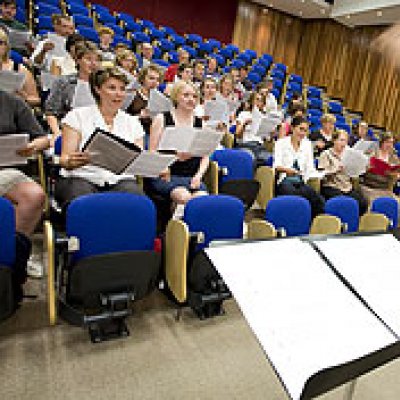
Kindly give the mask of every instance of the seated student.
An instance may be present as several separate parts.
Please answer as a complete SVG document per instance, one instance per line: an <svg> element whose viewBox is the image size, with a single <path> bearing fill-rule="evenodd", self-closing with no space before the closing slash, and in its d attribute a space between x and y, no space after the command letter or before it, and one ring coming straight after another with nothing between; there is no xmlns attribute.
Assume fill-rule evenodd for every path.
<svg viewBox="0 0 400 400"><path fill-rule="evenodd" d="M113 52L112 45L111 47L114 37L114 32L111 28L104 26L102 26L102 27L98 29L99 41L100 39L99 47L101 59L102 62L109 62L113 63L115 60L115 53Z"/></svg>
<svg viewBox="0 0 400 400"><path fill-rule="evenodd" d="M178 54L178 62L177 64L173 64L168 67L165 73L165 82L174 82L176 75L178 71L179 65L184 64L189 64L190 60L190 56L188 52L185 50L181 48L179 48L177 52Z"/></svg>
<svg viewBox="0 0 400 400"><path fill-rule="evenodd" d="M274 167L277 174L277 178L276 195L297 195L306 198L310 203L313 217L323 212L324 208L324 199L318 194L310 186L306 184L307 179L315 172L312 147L311 141L306 138L308 130L308 123L306 119L302 117L294 117L291 125L292 135L280 139L276 142L274 150Z"/></svg>
<svg viewBox="0 0 400 400"><path fill-rule="evenodd" d="M205 185L201 182L209 164L209 157L195 157L186 153L178 153L178 161L171 165L170 170L170 177L167 173L162 177L153 179L149 182L150 186L150 190L172 200L177 205L182 205L188 202L192 198L198 196L207 194ZM156 150L166 127L172 126L183 127L202 127L202 120L194 115L194 110L198 100L197 88L191 83L181 81L176 83L171 92L171 99L175 108L170 112L164 113L155 117L151 127L150 144L150 150Z"/></svg>
<svg viewBox="0 0 400 400"><path fill-rule="evenodd" d="M21 97L31 106L36 106L40 104L40 100L37 89L35 80L32 74L24 65L15 63L10 57L10 48L9 39L7 34L4 30L0 28L0 70L9 71L13 71L21 73L25 75L25 80L22 87L19 91L15 93Z"/></svg>
<svg viewBox="0 0 400 400"><path fill-rule="evenodd" d="M369 137L368 136L368 125L365 121L361 121L358 123L353 125L352 128L352 141L351 146L355 146L358 142L359 145L363 143L363 142L367 142L367 144L371 144L370 148L365 151L365 155L370 155L378 150L378 142L373 142L371 138Z"/></svg>
<svg viewBox="0 0 400 400"><path fill-rule="evenodd" d="M140 47L140 53L142 60L142 64L141 66L142 68L147 66L151 64L152 62L154 51L153 46L149 43L142 43Z"/></svg>
<svg viewBox="0 0 400 400"><path fill-rule="evenodd" d="M278 109L278 105L277 101L275 97L271 92L273 88L273 79L268 77L264 82L260 83L257 87L257 91L258 91L265 96L266 100L266 102L264 112L277 111Z"/></svg>
<svg viewBox="0 0 400 400"><path fill-rule="evenodd" d="M14 283L14 293L17 304L22 301L22 286L26 279L26 273L27 263L31 249L31 243L30 238L38 222L40 221L43 211L45 195L40 185L36 183L29 177L17 169L11 168L0 169L0 196L6 197L15 205L16 223L16 257ZM13 134L28 134L32 140L25 149L21 150L23 155L28 156L48 148L49 146L49 140L36 120L31 110L23 100L18 97L4 92L0 90L0 135Z"/></svg>
<svg viewBox="0 0 400 400"><path fill-rule="evenodd" d="M321 182L321 195L327 200L333 197L344 195L352 197L358 202L359 206L360 215L364 214L367 210L368 204L366 200L360 192L354 188L350 177L346 174L341 160L348 141L348 135L346 131L342 130L338 130L332 134L333 147L322 152L318 161L318 168L324 171L325 175Z"/></svg>
<svg viewBox="0 0 400 400"><path fill-rule="evenodd" d="M242 66L244 67L240 67L239 71L240 75L240 81L245 89L250 92L253 88L253 83L248 79L248 75L249 69L247 66Z"/></svg>
<svg viewBox="0 0 400 400"><path fill-rule="evenodd" d="M49 72L52 64L53 56L50 51L54 48L54 44L48 38L44 38L43 40L39 42L34 51L31 57L31 61L35 64L34 65L44 71ZM70 16L54 14L52 17L52 21L55 33L58 37L62 41L66 42L67 37L75 33L75 28L73 20Z"/></svg>
<svg viewBox="0 0 400 400"><path fill-rule="evenodd" d="M294 117L305 117L305 109L303 105L294 103L290 108L287 113L288 115L284 122L281 125L279 131L278 137L281 138L288 136L291 132L291 122Z"/></svg>
<svg viewBox="0 0 400 400"><path fill-rule="evenodd" d="M206 77L202 83L200 87L200 103L196 107L194 112L196 117L203 118L204 116L204 103L207 101L216 100L218 84L216 79L212 77Z"/></svg>
<svg viewBox="0 0 400 400"><path fill-rule="evenodd" d="M15 30L20 31L29 31L26 25L20 22L15 19L17 10L17 5L16 0L1 0L0 5L0 10L1 14L0 19L0 27L4 26L4 27ZM31 51L31 43L27 43L24 48L14 48L12 49L18 52L24 56L28 56Z"/></svg>
<svg viewBox="0 0 400 400"><path fill-rule="evenodd" d="M246 90L240 80L240 73L238 68L231 68L230 72L229 72L233 78L234 86L234 92L238 98L239 100L243 100Z"/></svg>
<svg viewBox="0 0 400 400"><path fill-rule="evenodd" d="M216 58L211 56L210 55L207 59L207 64L206 75L209 76L219 79L220 75L220 74L218 71L218 63Z"/></svg>
<svg viewBox="0 0 400 400"><path fill-rule="evenodd" d="M96 128L107 131L129 142L134 143L143 149L143 141L144 131L137 117L131 116L120 109L125 98L126 77L115 68L99 69L90 75L90 85L96 104L91 106L76 108L69 112L62 120L62 153L60 159L60 164L63 168L60 173L61 177L56 183L55 194L56 199L64 209L74 198L91 193L106 191L117 191L134 193L138 194L142 192L137 185L133 176L129 175L118 175L104 168L96 166L90 164L90 154L81 150Z"/></svg>
<svg viewBox="0 0 400 400"><path fill-rule="evenodd" d="M261 113L265 106L265 98L260 92L252 92L248 100L244 106L244 110L240 112L236 120L236 132L235 136L236 140L236 147L247 149L254 155L256 162L256 167L264 165L266 160L272 155L267 151L263 144L263 139L255 134L253 131L253 111L254 113L256 108Z"/></svg>
<svg viewBox="0 0 400 400"><path fill-rule="evenodd" d="M136 77L138 68L138 62L133 52L129 50L120 50L117 55L116 58L116 65L120 71L127 74L128 80L130 79L128 78Z"/></svg>
<svg viewBox="0 0 400 400"><path fill-rule="evenodd" d="M67 55L64 57L53 57L52 62L50 69L51 75L61 76L76 74L77 73L76 62L76 46L80 43L85 42L85 38L81 35L75 33L67 37L65 48L66 46Z"/></svg>
<svg viewBox="0 0 400 400"><path fill-rule="evenodd" d="M188 83L192 83L193 81L193 67L189 64L181 64L178 69L177 74L175 78L175 82L171 83L168 84L164 92L169 97L176 82L182 81Z"/></svg>
<svg viewBox="0 0 400 400"><path fill-rule="evenodd" d="M332 135L335 130L336 117L332 114L324 114L321 118L322 128L318 131L312 132L308 138L313 142L314 148L314 154L317 158L323 151L332 147Z"/></svg>
<svg viewBox="0 0 400 400"><path fill-rule="evenodd" d="M295 107L299 105L301 105L304 107L303 97L301 93L296 91L296 92L293 93L292 97L289 102L288 107L288 111L293 107Z"/></svg>
<svg viewBox="0 0 400 400"><path fill-rule="evenodd" d="M90 74L99 68L100 57L96 45L87 41L76 44L75 53L78 71L77 75L62 76L54 82L50 93L45 104L45 111L48 123L51 129L54 139L61 134L60 130L59 123L66 114L78 104L78 101L82 103L83 99L78 99L78 85L87 85L88 97L85 101L94 105L95 101L91 94L89 87L89 80Z"/></svg>
<svg viewBox="0 0 400 400"><path fill-rule="evenodd" d="M361 192L368 199L369 204L375 199L379 197L392 197L398 199L398 198L393 192L393 185L400 177L400 169L392 172L386 172L382 174L375 171L372 165L374 157L390 165L400 165L400 160L397 156L394 147L394 136L390 133L383 133L379 141L379 149L373 154L370 160L370 166L366 174L362 177Z"/></svg>
<svg viewBox="0 0 400 400"><path fill-rule="evenodd" d="M193 64L193 82L200 86L204 79L205 73L205 66L202 60L196 60Z"/></svg>
<svg viewBox="0 0 400 400"><path fill-rule="evenodd" d="M137 91L131 103L125 111L129 114L138 116L141 123L146 134L146 139L148 139L150 134L150 128L152 121L151 116L147 108L150 94L150 91L157 88L160 84L163 77L163 72L156 64L150 64L150 65L140 70L137 78L138 82L141 86Z"/></svg>

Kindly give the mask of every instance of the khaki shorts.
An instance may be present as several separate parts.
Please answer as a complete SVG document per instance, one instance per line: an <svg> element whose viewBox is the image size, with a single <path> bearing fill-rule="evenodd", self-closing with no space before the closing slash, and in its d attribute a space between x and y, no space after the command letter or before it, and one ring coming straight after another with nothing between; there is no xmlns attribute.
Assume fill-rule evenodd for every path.
<svg viewBox="0 0 400 400"><path fill-rule="evenodd" d="M34 182L33 180L17 169L8 168L0 170L0 196L4 196L7 193L16 185L20 183L27 182Z"/></svg>

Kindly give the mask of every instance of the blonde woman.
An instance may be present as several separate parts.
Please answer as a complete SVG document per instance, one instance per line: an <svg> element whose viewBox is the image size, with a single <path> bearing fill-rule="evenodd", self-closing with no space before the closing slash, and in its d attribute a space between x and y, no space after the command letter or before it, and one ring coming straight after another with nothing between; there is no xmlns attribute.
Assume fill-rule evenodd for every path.
<svg viewBox="0 0 400 400"><path fill-rule="evenodd" d="M207 194L205 186L202 179L209 165L209 156L195 157L190 154L184 153L178 153L178 161L171 165L170 170L170 176L166 175L162 178L154 179L150 181L150 190L171 199L176 205L182 205L186 203L194 197ZM150 140L150 150L156 150L166 127L170 126L202 128L202 119L194 116L194 110L198 101L198 93L194 83L181 81L175 84L171 92L171 97L174 107L172 111L161 114L155 117L151 127Z"/></svg>
<svg viewBox="0 0 400 400"><path fill-rule="evenodd" d="M31 106L36 106L40 104L40 99L37 91L36 84L34 78L32 74L24 65L15 63L14 61L10 59L10 49L11 49L8 36L4 30L0 28L0 70L5 71L13 71L18 72L24 74L25 78L23 85L21 89L15 93L21 97Z"/></svg>
<svg viewBox="0 0 400 400"><path fill-rule="evenodd" d="M129 76L131 76L136 77L137 73L138 66L138 62L136 57L134 53L132 51L123 49L119 51L116 57L116 64L119 69L124 73L127 73L129 80Z"/></svg>

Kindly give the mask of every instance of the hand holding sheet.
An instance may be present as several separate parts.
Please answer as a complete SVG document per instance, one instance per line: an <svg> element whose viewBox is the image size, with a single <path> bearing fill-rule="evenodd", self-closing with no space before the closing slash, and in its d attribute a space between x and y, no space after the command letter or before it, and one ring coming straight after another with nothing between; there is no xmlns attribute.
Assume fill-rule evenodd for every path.
<svg viewBox="0 0 400 400"><path fill-rule="evenodd" d="M29 134L11 134L10 135L0 136L0 167L5 167L18 165L22 165L27 163L27 158L19 154L21 150L27 148L29 141Z"/></svg>

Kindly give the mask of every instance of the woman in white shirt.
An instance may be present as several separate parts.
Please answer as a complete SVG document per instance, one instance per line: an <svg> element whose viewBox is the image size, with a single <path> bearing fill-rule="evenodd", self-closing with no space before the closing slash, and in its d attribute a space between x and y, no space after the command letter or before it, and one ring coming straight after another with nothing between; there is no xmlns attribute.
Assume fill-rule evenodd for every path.
<svg viewBox="0 0 400 400"><path fill-rule="evenodd" d="M315 174L312 144L306 136L308 131L308 121L303 117L294 117L291 125L292 131L292 135L280 139L276 142L274 150L274 167L278 177L277 181L276 192L277 195L295 195L303 197L310 201L313 216L323 213L324 207L324 199L312 188L305 183L311 177Z"/></svg>
<svg viewBox="0 0 400 400"><path fill-rule="evenodd" d="M60 159L62 177L57 181L55 195L58 202L64 207L73 199L85 194L106 191L116 191L142 194L132 175L118 175L106 169L90 164L90 154L82 150L85 144L97 128L110 133L143 149L143 141L144 131L137 117L129 115L120 109L126 94L125 88L127 83L126 77L115 68L97 70L90 76L90 85L96 104L92 106L76 108L68 113L62 121L62 153Z"/></svg>
<svg viewBox="0 0 400 400"><path fill-rule="evenodd" d="M215 78L211 77L206 77L200 86L201 101L196 107L194 111L195 116L201 118L205 117L204 110L204 106L205 102L215 100L217 93L217 88L218 84Z"/></svg>
<svg viewBox="0 0 400 400"><path fill-rule="evenodd" d="M260 166L265 165L265 161L272 155L264 148L262 137L256 135L256 128L254 124L257 124L256 119L260 120L263 115L263 110L265 106L265 98L260 92L252 92L244 110L239 113L236 122L236 147L248 149L254 156L256 161L256 166Z"/></svg>

